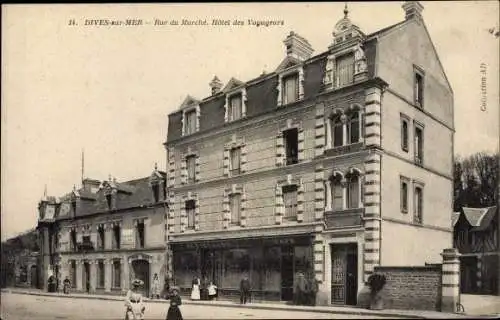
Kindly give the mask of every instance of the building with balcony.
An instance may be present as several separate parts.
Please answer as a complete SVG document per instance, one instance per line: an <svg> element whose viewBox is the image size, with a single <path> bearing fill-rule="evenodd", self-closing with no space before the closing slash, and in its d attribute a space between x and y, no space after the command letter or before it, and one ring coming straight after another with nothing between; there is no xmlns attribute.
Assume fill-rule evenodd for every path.
<svg viewBox="0 0 500 320"><path fill-rule="evenodd" d="M40 202L39 228L41 235L42 252L44 259L43 268L46 280L50 273L57 277L60 290L62 281L67 277L71 282L73 290L78 292L124 294L129 288L132 279L138 278L144 281L144 294L149 297L154 274L158 274L159 279L164 279L167 272L165 258L165 224L166 204L165 173L155 169L149 177L123 182L118 182L110 177L107 182L84 178L81 189L76 189L60 198L44 199Z"/></svg>
<svg viewBox="0 0 500 320"><path fill-rule="evenodd" d="M376 265L394 266L421 265L441 262L440 252L452 244L450 217L452 209L453 117L453 93L422 17L423 8L417 1L403 4L405 20L367 35L351 21L347 8L335 27L331 44L326 51L316 55L306 39L291 31L284 41L286 55L275 71L245 82L232 78L225 86L216 76L210 83L211 95L201 100L188 95L177 111L169 113L167 139L168 239L173 255L173 270L176 283L183 289L190 289L193 275L214 279L222 295L237 294L242 275L249 275L254 297L269 300L292 300L295 275L300 271L321 281L319 299L332 304L356 304L358 296Z"/></svg>
<svg viewBox="0 0 500 320"><path fill-rule="evenodd" d="M461 277L460 284L462 293L475 294L487 294L500 295L500 288L499 284L500 274L500 248L499 225L499 212L497 207L475 208L463 207L460 211L453 214L452 220L454 229L453 238L454 247L458 249L461 255L460 260Z"/></svg>

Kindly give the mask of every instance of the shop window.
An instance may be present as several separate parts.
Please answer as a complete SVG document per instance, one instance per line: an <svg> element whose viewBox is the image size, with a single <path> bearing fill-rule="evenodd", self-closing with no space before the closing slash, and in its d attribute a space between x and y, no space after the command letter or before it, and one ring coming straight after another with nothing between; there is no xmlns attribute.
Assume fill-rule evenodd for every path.
<svg viewBox="0 0 500 320"><path fill-rule="evenodd" d="M71 260L70 265L70 276L71 286L72 288L76 288L76 281L77 277L76 266L76 262L75 260Z"/></svg>

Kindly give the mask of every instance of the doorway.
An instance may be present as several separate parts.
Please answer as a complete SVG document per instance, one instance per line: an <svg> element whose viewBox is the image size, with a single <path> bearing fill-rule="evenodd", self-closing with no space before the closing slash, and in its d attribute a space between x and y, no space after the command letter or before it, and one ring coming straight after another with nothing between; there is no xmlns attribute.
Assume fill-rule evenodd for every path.
<svg viewBox="0 0 500 320"><path fill-rule="evenodd" d="M89 262L84 262L83 269L82 280L82 284L85 292L89 293L90 291L90 266Z"/></svg>
<svg viewBox="0 0 500 320"><path fill-rule="evenodd" d="M31 287L36 288L38 288L38 271L37 266L33 265L30 269L30 273Z"/></svg>
<svg viewBox="0 0 500 320"><path fill-rule="evenodd" d="M294 260L293 247L289 246L286 246L281 248L281 301L289 301L293 300L293 295L294 273L293 267L294 265Z"/></svg>
<svg viewBox="0 0 500 320"><path fill-rule="evenodd" d="M142 292L143 296L148 297L150 296L150 269L149 262L146 260L141 259L137 260L133 260L132 262L132 266L133 276L136 279L142 280L144 284L142 288Z"/></svg>
<svg viewBox="0 0 500 320"><path fill-rule="evenodd" d="M339 305L356 305L357 301L358 281L358 273L357 244L353 243L347 244L332 244L330 248L331 252L331 263L332 267L331 276L331 303Z"/></svg>

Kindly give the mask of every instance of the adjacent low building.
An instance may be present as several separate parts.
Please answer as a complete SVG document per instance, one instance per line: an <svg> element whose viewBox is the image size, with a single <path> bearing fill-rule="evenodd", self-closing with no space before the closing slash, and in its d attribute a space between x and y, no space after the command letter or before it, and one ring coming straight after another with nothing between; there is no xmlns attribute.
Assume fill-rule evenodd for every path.
<svg viewBox="0 0 500 320"><path fill-rule="evenodd" d="M499 212L498 207L476 208L463 207L461 211L453 213L454 241L454 247L458 249L461 255L460 259L461 273L461 292L471 294L487 294L500 295L500 248L499 225Z"/></svg>
<svg viewBox="0 0 500 320"><path fill-rule="evenodd" d="M165 201L165 173L155 169L149 177L121 182L111 179L104 181L88 179L83 180L81 188L73 191L57 200L41 200L39 226L44 249L44 270L48 270L58 277L59 284L67 277L71 282L74 291L78 292L124 294L130 287L131 280L138 278L144 281L144 294L149 297L154 274L163 280L166 276L165 247L165 215L167 211Z"/></svg>

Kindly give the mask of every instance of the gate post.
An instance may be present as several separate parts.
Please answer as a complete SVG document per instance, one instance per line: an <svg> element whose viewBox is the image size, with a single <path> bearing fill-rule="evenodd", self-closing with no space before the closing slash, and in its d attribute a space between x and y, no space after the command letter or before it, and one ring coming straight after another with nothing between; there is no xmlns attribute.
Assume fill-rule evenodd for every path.
<svg viewBox="0 0 500 320"><path fill-rule="evenodd" d="M457 309L457 304L460 300L460 267L459 254L457 249L453 248L445 249L441 254L443 258L442 269L441 311L446 312L455 313Z"/></svg>

